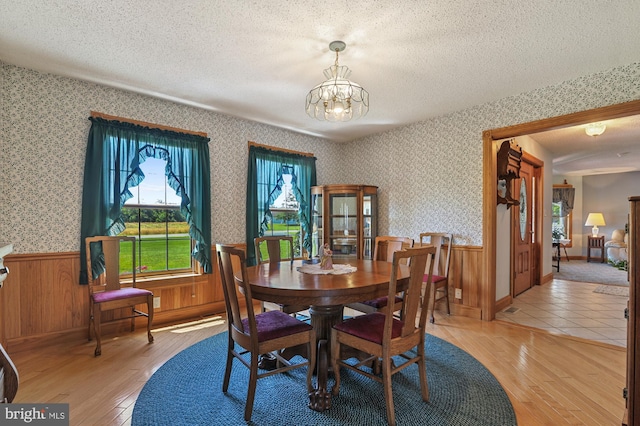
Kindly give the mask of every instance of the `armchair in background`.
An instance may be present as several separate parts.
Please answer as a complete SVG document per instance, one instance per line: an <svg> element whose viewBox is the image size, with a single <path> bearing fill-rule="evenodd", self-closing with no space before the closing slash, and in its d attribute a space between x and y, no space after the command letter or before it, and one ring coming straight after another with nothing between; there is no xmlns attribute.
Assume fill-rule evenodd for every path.
<svg viewBox="0 0 640 426"><path fill-rule="evenodd" d="M605 243L605 247L607 259L609 263L617 264L628 260L627 244L628 240L628 234L625 233L624 229L617 229L613 231L613 232L610 240Z"/></svg>

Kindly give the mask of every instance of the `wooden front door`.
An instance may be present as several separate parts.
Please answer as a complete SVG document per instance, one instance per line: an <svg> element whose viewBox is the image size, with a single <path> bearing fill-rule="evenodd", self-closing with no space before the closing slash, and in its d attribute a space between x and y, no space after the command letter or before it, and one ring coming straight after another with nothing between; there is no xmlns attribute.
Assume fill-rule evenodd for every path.
<svg viewBox="0 0 640 426"><path fill-rule="evenodd" d="M514 187L512 192L515 199L519 201L519 205L513 207L511 232L512 238L512 249L513 293L514 297L532 287L534 282L534 229L533 224L534 222L532 205L534 205L535 196L534 165L522 160L520 168L520 178L513 180Z"/></svg>

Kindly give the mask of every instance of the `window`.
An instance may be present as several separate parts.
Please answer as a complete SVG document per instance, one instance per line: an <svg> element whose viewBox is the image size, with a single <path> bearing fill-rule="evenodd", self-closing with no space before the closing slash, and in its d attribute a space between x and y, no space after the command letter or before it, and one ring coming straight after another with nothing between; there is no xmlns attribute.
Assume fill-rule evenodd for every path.
<svg viewBox="0 0 640 426"><path fill-rule="evenodd" d="M571 240L569 243L565 244L568 248L572 246L572 212L574 193L574 189L571 185L565 184L558 185L553 185L552 218L552 237L554 240L559 239Z"/></svg>
<svg viewBox="0 0 640 426"><path fill-rule="evenodd" d="M246 214L246 247L254 247L253 241L257 236L290 234L294 237L295 257L303 257L310 252L311 244L310 220L311 214L310 195L312 186L316 185L315 157L314 155L281 150L250 143L249 151ZM252 266L256 261L253 250L247 250L247 263Z"/></svg>
<svg viewBox="0 0 640 426"><path fill-rule="evenodd" d="M126 201L122 209L122 214L125 225L122 235L134 236L138 239L136 255L138 272L143 274L163 272L191 271L196 267L190 255L192 248L192 243L189 234L189 225L180 210L181 199L169 185L168 180L164 172L167 162L160 159L148 158L140 167L145 177L138 186L128 189L134 196ZM130 253L130 247L126 250L120 250L124 253Z"/></svg>
<svg viewBox="0 0 640 426"><path fill-rule="evenodd" d="M282 192L270 206L271 216L267 216L267 228L261 236L272 236L285 235L293 237L293 245L294 257L302 257L303 249L303 242L301 236L303 231L300 220L299 211L300 204L296 197L291 183L293 176L290 174L283 174L282 178L284 183L281 188ZM286 256L287 252L282 254Z"/></svg>
<svg viewBox="0 0 640 426"><path fill-rule="evenodd" d="M186 269L199 264L202 272L211 273L210 179L209 140L205 135L161 129L147 123L132 123L92 116L86 155L83 194L81 233L81 284L88 281L84 240L88 236L133 233L138 237L138 266L143 273L155 273ZM92 250L93 277L104 268L101 252ZM152 222L160 229L147 233Z"/></svg>

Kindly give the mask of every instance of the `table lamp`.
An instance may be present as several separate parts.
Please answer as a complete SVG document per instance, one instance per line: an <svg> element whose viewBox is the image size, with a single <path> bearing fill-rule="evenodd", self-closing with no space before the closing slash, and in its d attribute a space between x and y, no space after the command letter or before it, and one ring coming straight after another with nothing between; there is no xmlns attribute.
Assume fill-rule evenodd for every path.
<svg viewBox="0 0 640 426"><path fill-rule="evenodd" d="M606 224L602 213L589 213L586 221L584 226L592 226L592 236L597 238L599 230L597 226L605 226Z"/></svg>

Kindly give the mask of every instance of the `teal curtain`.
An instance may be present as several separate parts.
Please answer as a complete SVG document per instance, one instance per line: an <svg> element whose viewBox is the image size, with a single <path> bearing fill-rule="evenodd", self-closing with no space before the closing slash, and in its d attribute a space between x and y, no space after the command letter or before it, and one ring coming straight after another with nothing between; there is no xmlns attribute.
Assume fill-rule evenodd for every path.
<svg viewBox="0 0 640 426"><path fill-rule="evenodd" d="M191 256L199 262L205 273L211 273L211 236L210 161L208 145L209 139L202 136L146 127L129 123L90 117L92 123L88 139L84 174L80 250L81 259L80 284L86 284L88 280L84 239L89 236L104 235L116 235L126 229L121 213L124 203L133 196L128 188L136 186L145 178L139 166L148 158L164 159L167 163L165 171L169 184L181 199L180 209L189 224L190 236L196 242ZM99 248L92 257L93 277L104 268Z"/></svg>
<svg viewBox="0 0 640 426"><path fill-rule="evenodd" d="M247 265L256 265L253 240L257 237L263 236L272 218L270 207L281 193L284 182L283 175L292 174L292 188L299 205L298 216L304 233L303 246L310 254L311 250L311 187L316 185L316 158L299 154L291 153L255 146L250 146L249 150L246 205L246 227Z"/></svg>

